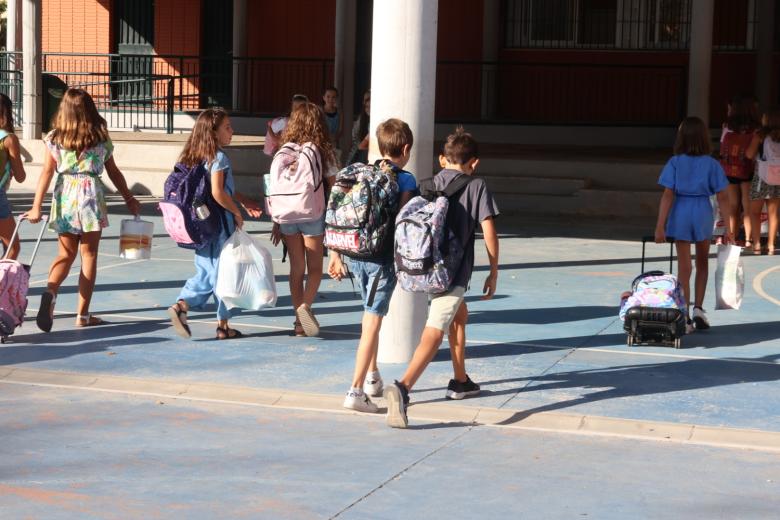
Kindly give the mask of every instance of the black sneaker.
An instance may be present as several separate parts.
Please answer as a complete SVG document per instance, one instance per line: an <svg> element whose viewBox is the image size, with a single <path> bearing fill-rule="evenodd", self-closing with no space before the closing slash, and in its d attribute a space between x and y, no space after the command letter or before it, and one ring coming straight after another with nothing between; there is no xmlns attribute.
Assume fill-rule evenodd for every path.
<svg viewBox="0 0 780 520"><path fill-rule="evenodd" d="M388 426L395 428L405 428L409 425L406 411L409 403L408 389L396 380L392 385L387 386L384 390L383 395L387 403L387 415L386 419Z"/></svg>
<svg viewBox="0 0 780 520"><path fill-rule="evenodd" d="M478 395L480 392L480 386L473 382L467 375L467 380L464 382L460 382L454 379L450 379L446 394L446 399L459 400L463 399L466 397Z"/></svg>

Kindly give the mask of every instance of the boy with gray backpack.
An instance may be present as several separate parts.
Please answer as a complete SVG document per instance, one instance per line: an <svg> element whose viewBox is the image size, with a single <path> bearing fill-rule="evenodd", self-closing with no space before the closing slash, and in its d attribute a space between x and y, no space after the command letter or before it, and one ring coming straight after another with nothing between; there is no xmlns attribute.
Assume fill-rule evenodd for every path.
<svg viewBox="0 0 780 520"><path fill-rule="evenodd" d="M395 263L401 285L407 290L430 294L430 307L425 327L411 362L402 378L385 388L384 393L388 408L387 422L390 427L404 428L408 425L407 412L410 391L438 350L446 332L449 336L455 378L449 382L446 396L454 400L479 393L479 387L465 373L465 330L468 314L464 299L474 266L474 243L477 224L481 225L490 264L490 272L484 284L482 299L491 299L496 291L499 245L493 219L499 214L495 202L483 179L472 177L479 162L477 141L460 126L447 138L440 160L443 169L427 185L421 183L421 196L412 199L399 214L396 224L396 240Z"/></svg>
<svg viewBox="0 0 780 520"><path fill-rule="evenodd" d="M346 276L355 276L360 288L364 311L353 380L343 404L345 408L363 412L375 413L379 410L369 397L382 396L383 382L376 363L379 333L383 318L387 314L391 297L396 284L396 276L393 263L393 238L394 222L399 210L412 198L417 188L415 177L403 169L409 160L414 137L408 124L398 119L390 119L377 126L376 135L382 158L373 165L353 164L338 172L328 203L326 214L325 244L330 252L328 272L331 277L339 281ZM350 271L342 260L342 255L349 257Z"/></svg>

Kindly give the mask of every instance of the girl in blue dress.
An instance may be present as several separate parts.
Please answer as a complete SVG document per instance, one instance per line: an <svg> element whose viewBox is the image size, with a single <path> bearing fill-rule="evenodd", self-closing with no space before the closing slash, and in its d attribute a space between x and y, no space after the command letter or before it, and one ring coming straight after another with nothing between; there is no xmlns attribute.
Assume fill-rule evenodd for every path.
<svg viewBox="0 0 780 520"><path fill-rule="evenodd" d="M678 277L689 307L691 302L690 277L692 272L691 243L695 244L696 271L693 316L688 321L687 332L691 333L695 329L706 329L710 326L703 307L708 275L708 260L714 220L710 196L717 195L719 207L727 207L728 201L727 193L728 181L720 164L710 156L711 148L709 132L703 121L696 117L687 117L679 126L674 147L674 155L663 168L659 181L664 190L660 203L655 238L656 243L663 243L669 238L675 241L678 258ZM733 243L733 234L729 232L724 239Z"/></svg>

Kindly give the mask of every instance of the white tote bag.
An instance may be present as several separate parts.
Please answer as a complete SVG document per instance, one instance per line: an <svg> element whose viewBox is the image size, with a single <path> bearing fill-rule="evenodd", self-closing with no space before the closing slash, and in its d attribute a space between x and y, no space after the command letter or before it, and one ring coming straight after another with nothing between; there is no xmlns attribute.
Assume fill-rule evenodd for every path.
<svg viewBox="0 0 780 520"><path fill-rule="evenodd" d="M744 276L743 263L740 256L741 248L733 245L718 245L717 264L715 279L716 298L715 309L739 309L742 302L744 290Z"/></svg>
<svg viewBox="0 0 780 520"><path fill-rule="evenodd" d="M229 309L236 307L244 309L257 310L266 307L272 307L276 305L277 295L272 265L272 258L270 252L257 241L244 231L237 229L225 243L220 254L215 292L218 298L223 301Z"/></svg>

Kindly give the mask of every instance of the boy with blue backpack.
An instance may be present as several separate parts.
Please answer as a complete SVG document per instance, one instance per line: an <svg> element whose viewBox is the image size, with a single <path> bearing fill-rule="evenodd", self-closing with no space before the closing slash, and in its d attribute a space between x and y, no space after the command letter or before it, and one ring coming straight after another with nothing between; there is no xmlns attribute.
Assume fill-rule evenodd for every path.
<svg viewBox="0 0 780 520"><path fill-rule="evenodd" d="M376 363L379 333L383 318L387 314L390 300L396 284L396 276L393 263L393 232L395 218L400 208L412 198L417 188L415 177L403 169L409 160L414 138L408 124L398 119L389 119L378 126L376 133L381 158L373 166L357 163L349 166L338 173L330 197L326 214L325 244L330 252L328 272L331 277L339 281L350 273L340 257L348 255L350 268L360 288L364 310L353 380L343 404L345 408L363 412L375 413L379 410L369 397L382 396L383 382Z"/></svg>
<svg viewBox="0 0 780 520"><path fill-rule="evenodd" d="M449 332L455 376L448 386L447 397L457 399L478 393L480 387L472 382L465 371L465 328L468 312L463 299L474 268L474 246L476 226L481 225L490 265L490 271L483 288L483 300L491 299L495 293L497 280L499 244L493 219L499 214L494 200L483 179L472 177L479 162L477 141L461 127L447 138L440 161L443 168L428 185L421 185L422 196L413 199L399 215L396 225L396 265L401 286L408 290L430 293L430 307L426 324L411 362L402 378L386 388L384 394L388 407L387 422L390 427L405 428L408 424L406 409L409 403L409 392L439 349L445 334ZM416 249L423 251L434 250L433 258L427 260L420 254L405 254ZM419 220L426 220L426 228L432 230L420 232ZM436 220L441 212L445 214L443 225ZM434 247L422 247L427 240ZM412 259L422 259L418 267Z"/></svg>

